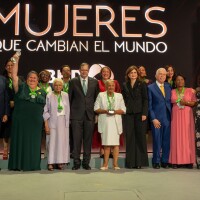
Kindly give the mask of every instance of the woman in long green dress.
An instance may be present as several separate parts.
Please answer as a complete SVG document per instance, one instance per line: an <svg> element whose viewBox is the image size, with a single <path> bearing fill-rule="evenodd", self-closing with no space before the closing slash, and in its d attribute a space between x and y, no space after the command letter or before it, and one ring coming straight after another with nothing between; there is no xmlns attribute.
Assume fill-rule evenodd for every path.
<svg viewBox="0 0 200 200"><path fill-rule="evenodd" d="M11 140L9 161L8 168L10 170L21 170L25 171L40 170L41 152L41 142L42 132L43 118L42 116L45 103L46 93L41 89L37 87L38 83L38 76L36 72L32 71L28 74L26 83L18 84L18 75L17 77L19 56L16 53L14 56L15 63L12 72L13 85L15 92L15 106L13 114L13 119L11 131Z"/></svg>

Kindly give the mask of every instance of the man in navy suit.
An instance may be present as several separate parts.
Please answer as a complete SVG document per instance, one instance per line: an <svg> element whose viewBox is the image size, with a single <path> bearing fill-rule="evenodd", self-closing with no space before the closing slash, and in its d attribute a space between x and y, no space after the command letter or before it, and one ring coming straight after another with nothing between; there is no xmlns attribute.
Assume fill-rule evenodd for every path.
<svg viewBox="0 0 200 200"><path fill-rule="evenodd" d="M161 162L161 167L166 168L168 168L168 163L170 147L170 132L171 110L171 88L169 84L165 82L167 71L163 68L159 68L156 72L156 82L148 86L149 108L149 113L151 122L153 141L153 156L152 160L153 168L158 169L160 168L160 164ZM162 149L162 156L160 156L160 152Z"/></svg>
<svg viewBox="0 0 200 200"><path fill-rule="evenodd" d="M80 157L82 141L83 143L83 156L82 167L87 170L90 170L91 168L89 165L90 161L92 140L94 125L95 114L94 111L94 103L99 92L98 80L88 77L89 69L89 65L86 63L82 63L80 67L80 76L72 79L69 84L70 111L70 117L72 130L73 140L73 149L74 165L72 170L79 170L81 163Z"/></svg>

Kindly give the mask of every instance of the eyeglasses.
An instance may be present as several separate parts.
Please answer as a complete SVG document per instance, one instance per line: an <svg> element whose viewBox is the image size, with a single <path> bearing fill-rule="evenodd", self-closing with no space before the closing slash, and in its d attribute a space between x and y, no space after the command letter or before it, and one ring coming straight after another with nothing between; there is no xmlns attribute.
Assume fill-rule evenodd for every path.
<svg viewBox="0 0 200 200"><path fill-rule="evenodd" d="M46 74L41 74L40 77L50 77L50 75Z"/></svg>

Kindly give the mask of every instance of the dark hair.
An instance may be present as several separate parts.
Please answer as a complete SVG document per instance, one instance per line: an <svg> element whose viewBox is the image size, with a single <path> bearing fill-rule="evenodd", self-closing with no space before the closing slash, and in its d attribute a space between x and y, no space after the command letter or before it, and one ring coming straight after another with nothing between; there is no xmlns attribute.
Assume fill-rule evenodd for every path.
<svg viewBox="0 0 200 200"><path fill-rule="evenodd" d="M133 65L129 67L128 68L126 71L126 73L125 78L126 82L130 81L130 77L129 79L128 75L132 70L136 70L138 77L139 79L139 75L138 68L135 66Z"/></svg>
<svg viewBox="0 0 200 200"><path fill-rule="evenodd" d="M39 77L40 77L42 73L46 73L50 76L49 77L51 76L51 72L48 71L48 70L44 70L39 73Z"/></svg>
<svg viewBox="0 0 200 200"><path fill-rule="evenodd" d="M69 65L62 65L61 69L60 67L60 72L62 73L63 68L68 67L71 71L71 69Z"/></svg>
<svg viewBox="0 0 200 200"><path fill-rule="evenodd" d="M182 74L180 73L176 75L174 79L175 82L178 76L179 76L183 78L184 80L185 81L186 81L186 77Z"/></svg>
<svg viewBox="0 0 200 200"><path fill-rule="evenodd" d="M87 65L89 70L89 64L87 63L81 63L80 65L80 69L79 67L80 70L83 66Z"/></svg>
<svg viewBox="0 0 200 200"><path fill-rule="evenodd" d="M165 66L165 68L167 72L170 67L173 69L174 73L173 77L172 77L173 79L176 75L174 67L170 64Z"/></svg>
<svg viewBox="0 0 200 200"><path fill-rule="evenodd" d="M105 67L102 67L100 71L101 77L102 79L102 73L104 69L108 69L110 73L109 79L110 79L112 71L111 70L108 66L103 66Z"/></svg>

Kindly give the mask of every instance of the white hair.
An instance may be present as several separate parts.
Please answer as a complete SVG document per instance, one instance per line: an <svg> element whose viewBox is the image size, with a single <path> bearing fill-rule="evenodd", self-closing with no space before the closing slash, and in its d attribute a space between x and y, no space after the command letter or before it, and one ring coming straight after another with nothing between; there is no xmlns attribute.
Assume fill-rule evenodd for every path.
<svg viewBox="0 0 200 200"><path fill-rule="evenodd" d="M58 82L62 84L63 85L64 84L62 79L60 78L55 78L53 82L53 87L57 81Z"/></svg>
<svg viewBox="0 0 200 200"><path fill-rule="evenodd" d="M158 70L157 68L156 75L157 75L161 72L159 71L164 71L167 75L167 72L165 68L159 68Z"/></svg>

